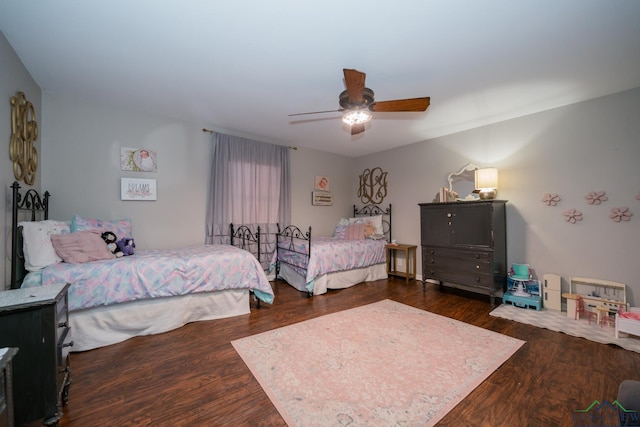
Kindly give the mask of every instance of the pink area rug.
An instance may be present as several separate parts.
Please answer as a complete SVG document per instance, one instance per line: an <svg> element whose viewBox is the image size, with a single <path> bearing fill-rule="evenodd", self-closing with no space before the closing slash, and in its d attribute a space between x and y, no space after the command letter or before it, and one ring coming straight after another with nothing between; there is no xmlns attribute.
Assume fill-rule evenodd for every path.
<svg viewBox="0 0 640 427"><path fill-rule="evenodd" d="M409 425L432 426L439 420L522 346L523 341L389 300L379 302L324 316L234 341L233 345L289 426L362 425Z"/></svg>

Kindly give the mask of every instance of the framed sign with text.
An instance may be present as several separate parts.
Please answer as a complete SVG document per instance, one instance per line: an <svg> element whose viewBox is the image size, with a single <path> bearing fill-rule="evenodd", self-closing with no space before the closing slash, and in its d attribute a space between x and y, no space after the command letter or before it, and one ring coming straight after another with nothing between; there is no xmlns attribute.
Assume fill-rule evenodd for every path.
<svg viewBox="0 0 640 427"><path fill-rule="evenodd" d="M156 179L151 179L121 178L121 200L132 200L153 201L157 200Z"/></svg>
<svg viewBox="0 0 640 427"><path fill-rule="evenodd" d="M327 191L312 191L312 205L317 206L328 206L332 205L332 193Z"/></svg>

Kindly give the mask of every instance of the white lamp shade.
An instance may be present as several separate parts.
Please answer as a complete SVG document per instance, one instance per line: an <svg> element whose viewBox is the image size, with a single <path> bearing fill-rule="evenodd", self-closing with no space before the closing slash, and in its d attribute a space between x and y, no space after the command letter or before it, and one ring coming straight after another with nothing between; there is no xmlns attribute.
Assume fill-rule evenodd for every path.
<svg viewBox="0 0 640 427"><path fill-rule="evenodd" d="M498 170L495 168L484 168L475 170L475 187L477 190L488 189L498 189Z"/></svg>

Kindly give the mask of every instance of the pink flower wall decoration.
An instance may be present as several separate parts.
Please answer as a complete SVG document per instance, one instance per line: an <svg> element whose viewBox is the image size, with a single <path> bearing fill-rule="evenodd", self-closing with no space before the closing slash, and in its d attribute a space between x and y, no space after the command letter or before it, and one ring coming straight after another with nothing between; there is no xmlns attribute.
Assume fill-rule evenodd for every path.
<svg viewBox="0 0 640 427"><path fill-rule="evenodd" d="M559 198L558 194L545 193L541 201L548 206L555 206L560 200L560 196Z"/></svg>
<svg viewBox="0 0 640 427"><path fill-rule="evenodd" d="M585 196L585 200L586 198L588 204L593 204L597 205L601 204L602 201L604 201L608 200L608 196L607 198L605 191L599 191L597 192L590 192Z"/></svg>
<svg viewBox="0 0 640 427"><path fill-rule="evenodd" d="M630 221L632 214L628 207L620 207L618 208L612 208L608 218L612 219L614 222L629 221Z"/></svg>
<svg viewBox="0 0 640 427"><path fill-rule="evenodd" d="M578 221L582 221L582 213L578 211L575 209L569 209L563 213L564 216L566 221L572 224L574 224Z"/></svg>

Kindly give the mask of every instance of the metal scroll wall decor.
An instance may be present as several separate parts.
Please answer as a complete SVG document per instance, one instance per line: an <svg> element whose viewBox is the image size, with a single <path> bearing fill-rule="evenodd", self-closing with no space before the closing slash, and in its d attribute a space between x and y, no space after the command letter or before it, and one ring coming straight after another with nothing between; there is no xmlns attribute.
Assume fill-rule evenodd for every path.
<svg viewBox="0 0 640 427"><path fill-rule="evenodd" d="M11 127L12 131L10 143L10 159L13 163L13 167L15 179L19 181L22 180L29 185L33 185L38 164L38 158L36 149L34 143L38 136L38 126L36 120L35 109L32 103L27 100L24 92L20 92L15 96L11 97L12 112L11 113Z"/></svg>
<svg viewBox="0 0 640 427"><path fill-rule="evenodd" d="M369 204L367 203L378 204L382 203L387 194L387 172L383 172L379 166L372 169L365 169L360 176L360 186L357 194L363 204Z"/></svg>

